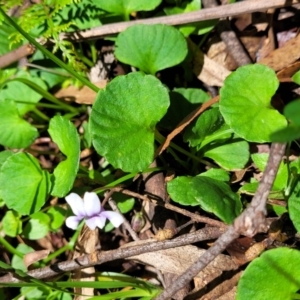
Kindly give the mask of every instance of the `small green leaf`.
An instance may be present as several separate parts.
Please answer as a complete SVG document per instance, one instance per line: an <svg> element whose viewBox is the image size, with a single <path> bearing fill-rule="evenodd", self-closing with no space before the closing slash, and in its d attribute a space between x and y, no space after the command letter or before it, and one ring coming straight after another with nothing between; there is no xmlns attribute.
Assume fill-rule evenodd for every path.
<svg viewBox="0 0 300 300"><path fill-rule="evenodd" d="M190 146L195 147L199 150L201 148L201 144L205 137L209 136L216 131L221 128L224 123L223 117L221 115L218 107L216 107L205 111L197 118L196 122L194 122L188 126L184 134L184 141L189 142ZM227 135L229 139L230 136Z"/></svg>
<svg viewBox="0 0 300 300"><path fill-rule="evenodd" d="M287 127L277 131L271 135L272 141L279 142L289 142L299 138L300 136L300 123L299 119L300 111L300 101L299 99L291 102L284 108L284 114L289 121L290 122Z"/></svg>
<svg viewBox="0 0 300 300"><path fill-rule="evenodd" d="M250 154L249 149L249 145L246 141L239 138L233 138L221 144L217 143L205 148L203 156L208 157L212 159L219 165L223 168L230 171L237 170L244 168L249 159Z"/></svg>
<svg viewBox="0 0 300 300"><path fill-rule="evenodd" d="M255 142L269 142L271 134L275 131L284 128L287 123L285 118L276 110L271 105L271 99L278 87L279 82L274 71L268 67L257 64L244 66L239 68L225 79L224 85L220 91L220 110L226 122L234 131L238 135L248 141Z"/></svg>
<svg viewBox="0 0 300 300"><path fill-rule="evenodd" d="M54 186L51 194L60 197L64 197L71 189L73 185L79 167L80 153L80 141L79 136L75 127L70 121L66 119L61 116L56 116L51 119L48 132L53 140L58 146L60 150L63 154L67 156L67 159L59 163L59 164L55 169L53 174L54 176Z"/></svg>
<svg viewBox="0 0 300 300"><path fill-rule="evenodd" d="M159 0L150 0L146 1L142 0L108 0L110 1L104 0L97 0L96 3L98 7L106 11L121 15L128 15L133 12L140 11L149 11L154 9L163 1Z"/></svg>
<svg viewBox="0 0 300 300"><path fill-rule="evenodd" d="M300 85L300 71L296 72L292 77L293 81L299 85Z"/></svg>
<svg viewBox="0 0 300 300"><path fill-rule="evenodd" d="M214 28L214 27L218 22L218 20L207 20L205 21L198 22L196 23L192 23L184 25L179 25L179 29L183 34L184 36L188 36L191 34L200 34L198 35L204 34L208 32ZM184 1L180 3L180 2L174 7L169 8L169 7L165 8L164 11L167 15L180 14L181 14L194 11L201 9L201 1L199 0L193 0L190 2Z"/></svg>
<svg viewBox="0 0 300 300"><path fill-rule="evenodd" d="M278 248L267 251L250 263L242 275L239 281L237 291L237 300L252 299L258 300L291 299L295 299L294 294L300 289L300 269L294 266L300 266L300 251L294 249L284 248Z"/></svg>
<svg viewBox="0 0 300 300"><path fill-rule="evenodd" d="M170 106L166 114L160 122L159 125L167 129L171 130L190 113L198 107L202 103L210 99L209 95L201 89L190 88L186 89L182 88L177 88L170 92Z"/></svg>
<svg viewBox="0 0 300 300"><path fill-rule="evenodd" d="M16 255L13 255L12 259L11 266L15 269L21 270L25 272L27 271L27 268L24 263L23 258ZM24 254L30 253L35 251L34 250L33 248L28 246L25 244L18 244L18 247L17 245L16 250Z"/></svg>
<svg viewBox="0 0 300 300"><path fill-rule="evenodd" d="M21 294L25 297L23 298L31 300L36 299L40 299L44 298L43 295L43 294L47 294L44 292L48 291L43 287L22 287L21 290ZM49 297L48 300L50 300ZM61 298L60 300L62 300Z"/></svg>
<svg viewBox="0 0 300 300"><path fill-rule="evenodd" d="M35 108L35 104L39 102L42 98L42 95L37 92L25 83L12 79L7 82L5 87L0 92L0 99L5 99L12 100L16 102L16 106L20 115L22 116L29 111ZM47 87L43 80L38 77L33 77L27 72L23 71L19 71L15 76L17 78L23 78L33 82L43 89L47 91Z"/></svg>
<svg viewBox="0 0 300 300"><path fill-rule="evenodd" d="M48 172L42 170L37 160L31 154L19 152L11 156L5 161L0 170L0 196L4 201L8 208L13 209L21 215L27 215L39 211L44 204L46 200L51 187L50 176Z"/></svg>
<svg viewBox="0 0 300 300"><path fill-rule="evenodd" d="M30 240L36 240L42 238L47 235L49 231L49 227L51 219L48 215L42 212L38 212L33 215L32 215L30 219L26 225L22 233L24 237Z"/></svg>
<svg viewBox="0 0 300 300"><path fill-rule="evenodd" d="M186 41L181 33L176 29L170 26L161 24L151 25L144 25L134 25L126 29L124 32L120 33L116 41L116 47L115 54L118 60L122 62L138 68L143 72L155 75L157 71L165 69L176 65L182 62L188 53Z"/></svg>
<svg viewBox="0 0 300 300"><path fill-rule="evenodd" d="M168 183L167 189L173 201L183 205L189 205L194 206L199 205L204 210L208 212L213 213L220 218L220 219L228 224L232 223L235 218L240 214L242 207L238 194L233 193L228 185L222 181L204 176L188 177L181 176L183 177L178 177Z"/></svg>
<svg viewBox="0 0 300 300"><path fill-rule="evenodd" d="M300 99L298 99L291 102L286 106L285 106L284 110L284 114L289 121L290 121L297 126L299 126L300 128L300 121L299 117L300 113Z"/></svg>
<svg viewBox="0 0 300 300"><path fill-rule="evenodd" d="M125 195L121 193L114 193L113 198L116 201L117 205L121 212L123 214L127 213L133 209L135 203L135 199L126 195Z"/></svg>
<svg viewBox="0 0 300 300"><path fill-rule="evenodd" d="M300 232L300 184L298 181L298 183L293 191L290 196L288 200L288 209L290 218L297 231Z"/></svg>
<svg viewBox="0 0 300 300"><path fill-rule="evenodd" d="M0 144L7 147L16 148L25 148L32 144L34 140L38 137L38 133L37 129L20 117L14 101L6 100L0 100Z"/></svg>
<svg viewBox="0 0 300 300"><path fill-rule="evenodd" d="M47 214L50 218L51 219L50 226L51 230L55 231L59 229L62 225L64 222L66 214L66 210L61 207L57 206L52 206L47 212Z"/></svg>
<svg viewBox="0 0 300 300"><path fill-rule="evenodd" d="M141 171L148 167L153 160L154 156L154 138L155 126L166 112L169 105L169 99L167 90L158 79L150 75L145 75L139 72L135 72L124 76L120 76L111 81L107 86L105 90L100 90L94 103L90 118L90 128L94 147L99 154L103 156L116 168L120 168L124 171L129 172L136 172Z"/></svg>
<svg viewBox="0 0 300 300"><path fill-rule="evenodd" d="M230 178L229 173L222 169L212 168L208 170L207 171L200 174L197 176L203 176L212 178L220 181L229 182Z"/></svg>
<svg viewBox="0 0 300 300"><path fill-rule="evenodd" d="M23 44L21 42L15 43L12 44L11 42L10 35L16 32L17 32L15 28L9 25L5 22L0 22L1 23L0 28L0 56L1 56L8 53L17 48Z"/></svg>
<svg viewBox="0 0 300 300"><path fill-rule="evenodd" d="M282 162L281 162L274 182L272 187L272 191L281 191L281 192L286 188L288 179L288 170L287 165ZM251 157L256 166L263 172L267 164L268 159L269 155L268 153L256 153L251 155Z"/></svg>
<svg viewBox="0 0 300 300"><path fill-rule="evenodd" d="M11 237L15 237L22 232L22 222L18 213L14 211L10 210L6 212L6 213L2 220L2 227L5 234Z"/></svg>

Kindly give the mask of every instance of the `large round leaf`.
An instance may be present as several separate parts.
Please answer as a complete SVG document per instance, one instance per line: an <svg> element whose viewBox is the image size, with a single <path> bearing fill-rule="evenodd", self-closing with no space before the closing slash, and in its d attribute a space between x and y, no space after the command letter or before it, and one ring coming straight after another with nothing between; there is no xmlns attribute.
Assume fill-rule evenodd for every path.
<svg viewBox="0 0 300 300"><path fill-rule="evenodd" d="M49 173L41 169L37 160L31 154L19 152L9 157L3 164L0 170L0 196L4 201L8 208L13 209L23 215L28 215L38 211L44 204L50 190L51 184Z"/></svg>
<svg viewBox="0 0 300 300"><path fill-rule="evenodd" d="M37 129L20 117L14 101L6 100L0 100L0 144L1 144L7 147L16 148L25 148L32 144L33 141L37 138L38 134Z"/></svg>
<svg viewBox="0 0 300 300"><path fill-rule="evenodd" d="M155 74L157 71L171 67L178 64L183 61L187 54L187 45L184 36L176 29L167 25L157 24L155 25L135 25L127 28L124 32L120 33L116 41L116 46L115 55L120 61L138 68L146 73Z"/></svg>
<svg viewBox="0 0 300 300"><path fill-rule="evenodd" d="M256 65L248 65L240 68L227 77L220 92L220 110L227 124L241 137L252 142L266 142L270 141L270 135L275 131L284 128L287 123L285 117L271 106L271 99L278 87L279 83L274 71L268 67L258 64Z"/></svg>
<svg viewBox="0 0 300 300"><path fill-rule="evenodd" d="M183 177L178 177L168 183L167 188L172 200L180 204L194 206L199 205L205 211L213 213L228 224L233 222L234 219L240 214L242 206L239 197L236 193L233 193L228 185L222 181L204 176L189 177L181 176Z"/></svg>
<svg viewBox="0 0 300 300"><path fill-rule="evenodd" d="M237 295L237 300L251 299L260 300L266 300L283 299L287 300L292 299L297 299L294 294L300 289L300 270L298 266L300 265L300 251L294 249L282 248L278 248L267 251L258 258L252 261L243 274L238 284Z"/></svg>
<svg viewBox="0 0 300 300"><path fill-rule="evenodd" d="M66 119L61 116L56 116L51 119L49 127L49 133L54 142L57 144L61 152L67 156L67 159L59 163L59 164L55 169L53 174L54 176L54 185L51 194L60 197L64 197L71 189L75 180L79 166L80 154L80 141L79 136L75 127L70 121Z"/></svg>
<svg viewBox="0 0 300 300"><path fill-rule="evenodd" d="M108 84L105 90L100 90L93 106L90 118L90 128L94 146L97 152L105 157L114 167L123 169L124 171L135 172L144 170L152 162L154 154L154 137L155 125L163 116L166 112L169 105L169 99L167 90L160 81L151 75L147 75L138 72L131 73L126 76L120 76L116 78Z"/></svg>

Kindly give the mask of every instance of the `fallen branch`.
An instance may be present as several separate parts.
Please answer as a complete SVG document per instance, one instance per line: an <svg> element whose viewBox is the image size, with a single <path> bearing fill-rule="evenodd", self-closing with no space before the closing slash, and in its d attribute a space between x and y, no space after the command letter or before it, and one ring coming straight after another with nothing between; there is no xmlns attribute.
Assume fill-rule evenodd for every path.
<svg viewBox="0 0 300 300"><path fill-rule="evenodd" d="M114 35L123 31L130 26L137 24L157 24L178 25L187 24L207 20L217 19L236 16L241 14L267 10L271 8L275 8L289 6L300 2L296 0L267 0L263 1L257 0L252 0L248 1L244 1L226 5L204 9L188 13L175 15L158 17L154 18L139 20L115 23L99 26L88 30L71 33L60 33L60 39L66 39L80 41L87 39L95 39L110 35Z"/></svg>
<svg viewBox="0 0 300 300"><path fill-rule="evenodd" d="M131 246L108 251L97 251L93 253L81 256L75 259L51 265L46 267L33 270L28 272L27 275L38 279L43 279L52 277L63 273L81 269L101 264L110 261L126 258L145 253L187 245L197 242L207 240L214 239L220 236L225 231L215 227L208 227L192 233L186 234L171 240L159 241L152 241L145 244L135 246ZM14 283L21 282L20 278L15 277L14 274L10 274L0 277L0 287L2 283Z"/></svg>

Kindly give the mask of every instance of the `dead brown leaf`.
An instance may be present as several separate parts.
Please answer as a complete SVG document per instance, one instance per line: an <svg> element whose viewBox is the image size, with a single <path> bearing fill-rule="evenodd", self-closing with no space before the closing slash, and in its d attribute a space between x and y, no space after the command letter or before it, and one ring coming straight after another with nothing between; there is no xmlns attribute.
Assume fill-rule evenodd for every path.
<svg viewBox="0 0 300 300"><path fill-rule="evenodd" d="M28 253L24 255L23 261L26 267L27 267L33 264L34 263L39 261L45 258L49 255L50 251L51 250L39 250L41 251L36 251Z"/></svg>
<svg viewBox="0 0 300 300"><path fill-rule="evenodd" d="M225 79L231 72L224 67L218 63L211 59L206 55L189 39L187 39L188 45L190 49L193 54L193 71L197 78L203 82L210 86L222 86Z"/></svg>
<svg viewBox="0 0 300 300"><path fill-rule="evenodd" d="M69 87L59 90L54 96L59 99L61 99L68 102L75 102L80 104L84 104L91 105L95 102L96 92L92 91L89 87L85 86L80 89L77 88L73 86L69 86ZM107 84L107 80L102 80L102 81L95 83L94 83L97 87L101 89L105 88Z"/></svg>
<svg viewBox="0 0 300 300"><path fill-rule="evenodd" d="M92 231L87 227L85 225L77 242L77 249L75 250L73 258L79 257L84 254L89 254L95 252L96 246L99 242L98 231L97 229ZM95 267L91 267L77 270L72 277L76 280L83 281L95 281ZM75 288L74 290L78 295L75 296L74 300L84 300L88 299L92 296L94 296L94 288Z"/></svg>
<svg viewBox="0 0 300 300"><path fill-rule="evenodd" d="M273 51L266 57L259 61L260 64L266 65L273 69L273 70L277 71L281 70L290 65L300 58L300 35L298 35L298 36L290 40L284 44L284 46Z"/></svg>
<svg viewBox="0 0 300 300"><path fill-rule="evenodd" d="M185 272L187 268L197 261L200 257L206 250L190 245L186 245L188 246L183 246L154 252L146 253L128 258L128 259L135 260L143 264L150 265L163 272L164 273L172 273L177 275ZM202 271L195 277L200 278L204 286L215 278L221 275L223 271L233 270L238 267L231 257L227 255L219 254L216 259L212 262ZM143 240L138 242L144 242Z"/></svg>

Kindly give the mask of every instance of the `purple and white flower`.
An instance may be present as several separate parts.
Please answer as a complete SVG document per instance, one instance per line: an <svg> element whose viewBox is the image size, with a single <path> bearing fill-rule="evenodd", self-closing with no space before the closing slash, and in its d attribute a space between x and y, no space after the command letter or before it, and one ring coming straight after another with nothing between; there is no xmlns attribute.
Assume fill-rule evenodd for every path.
<svg viewBox="0 0 300 300"><path fill-rule="evenodd" d="M67 202L71 208L75 216L68 217L66 220L66 226L74 230L76 230L80 222L84 219L88 227L93 231L97 226L101 229L105 226L106 218L112 223L114 227L118 227L124 222L123 216L116 212L110 211L105 211L96 193L92 192L86 192L84 195L83 200L78 194L72 193L65 197Z"/></svg>

